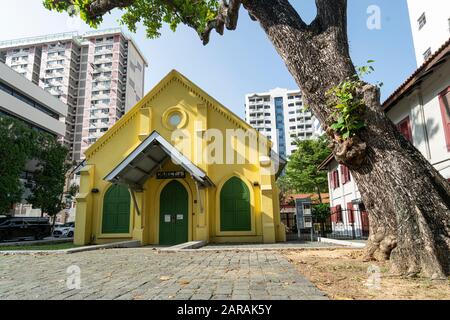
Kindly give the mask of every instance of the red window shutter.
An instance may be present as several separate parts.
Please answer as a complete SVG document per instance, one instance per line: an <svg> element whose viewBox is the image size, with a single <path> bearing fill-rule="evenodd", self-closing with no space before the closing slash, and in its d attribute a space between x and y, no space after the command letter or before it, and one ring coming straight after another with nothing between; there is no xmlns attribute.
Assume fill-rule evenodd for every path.
<svg viewBox="0 0 450 320"><path fill-rule="evenodd" d="M411 124L409 116L408 116L397 124L397 127L400 132L405 138L411 142L413 142L411 126Z"/></svg>
<svg viewBox="0 0 450 320"><path fill-rule="evenodd" d="M351 178L350 177L350 172L348 167L344 165L342 165L341 168L341 175L342 183L343 185L349 182L350 182Z"/></svg>
<svg viewBox="0 0 450 320"><path fill-rule="evenodd" d="M347 204L347 212L348 222L350 223L354 223L353 206L354 205L350 202L348 203Z"/></svg>
<svg viewBox="0 0 450 320"><path fill-rule="evenodd" d="M337 222L336 217L336 207L332 207L330 208L331 210L331 221L335 223Z"/></svg>
<svg viewBox="0 0 450 320"><path fill-rule="evenodd" d="M445 138L447 149L450 153L450 87L447 88L447 89L442 92L439 96L439 100L444 129L445 134Z"/></svg>
<svg viewBox="0 0 450 320"><path fill-rule="evenodd" d="M342 209L341 205L337 205L336 208L336 218L337 222L342 222Z"/></svg>
<svg viewBox="0 0 450 320"><path fill-rule="evenodd" d="M340 187L339 174L338 170L336 170L335 173L336 184L336 188L339 188Z"/></svg>
<svg viewBox="0 0 450 320"><path fill-rule="evenodd" d="M331 189L333 190L335 189L334 176L334 172L333 170L330 174L330 179Z"/></svg>
<svg viewBox="0 0 450 320"><path fill-rule="evenodd" d="M347 177L347 182L350 182L351 180L351 176L350 171L348 167L346 167Z"/></svg>

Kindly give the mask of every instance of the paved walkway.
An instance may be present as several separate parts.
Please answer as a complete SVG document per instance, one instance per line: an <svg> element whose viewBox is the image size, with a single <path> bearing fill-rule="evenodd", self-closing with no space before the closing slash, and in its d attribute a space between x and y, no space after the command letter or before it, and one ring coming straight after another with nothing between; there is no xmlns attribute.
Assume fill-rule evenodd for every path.
<svg viewBox="0 0 450 320"><path fill-rule="evenodd" d="M326 299L324 295L298 272L280 253L269 251L241 251L159 252L155 250L144 248L116 249L78 253L70 255L47 254L43 255L0 255L0 299L140 299L177 299L182 300L193 299L197 300L206 299ZM69 275L66 269L71 266L77 266L81 272L81 289L68 289L66 281Z"/></svg>
<svg viewBox="0 0 450 320"><path fill-rule="evenodd" d="M306 249L310 249L329 248L338 247L340 246L335 244L329 243L313 242L301 241L294 241L290 242L283 242L272 244L217 244L209 244L206 246L201 248L201 250L273 250Z"/></svg>

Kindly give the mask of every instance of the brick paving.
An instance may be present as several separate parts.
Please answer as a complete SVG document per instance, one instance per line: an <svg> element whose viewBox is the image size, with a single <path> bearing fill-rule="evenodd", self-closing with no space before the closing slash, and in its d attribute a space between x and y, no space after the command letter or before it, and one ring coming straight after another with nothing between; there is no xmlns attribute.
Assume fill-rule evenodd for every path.
<svg viewBox="0 0 450 320"><path fill-rule="evenodd" d="M301 275L287 259L275 251L235 251L159 252L145 247L135 249L116 249L67 254L17 255L0 255L0 299L22 299L55 300L74 299L78 300L111 299L127 299L184 300L235 299L239 300L256 299L260 300L279 299L304 300L309 299L326 299L326 296ZM66 269L71 266L78 266L81 271L81 289L68 289L66 282L69 275Z"/></svg>

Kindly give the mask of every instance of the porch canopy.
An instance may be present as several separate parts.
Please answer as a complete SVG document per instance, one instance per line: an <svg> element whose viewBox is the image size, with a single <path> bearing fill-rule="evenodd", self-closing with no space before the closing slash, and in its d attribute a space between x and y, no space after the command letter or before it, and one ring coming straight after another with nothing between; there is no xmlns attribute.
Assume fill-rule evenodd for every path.
<svg viewBox="0 0 450 320"><path fill-rule="evenodd" d="M132 191L143 192L143 186L148 179L156 174L164 164L164 163L170 159L175 163L179 165L192 176L199 186L204 187L209 187L214 185L205 173L182 154L171 144L158 133L154 131L110 173L103 179L112 183L128 186Z"/></svg>

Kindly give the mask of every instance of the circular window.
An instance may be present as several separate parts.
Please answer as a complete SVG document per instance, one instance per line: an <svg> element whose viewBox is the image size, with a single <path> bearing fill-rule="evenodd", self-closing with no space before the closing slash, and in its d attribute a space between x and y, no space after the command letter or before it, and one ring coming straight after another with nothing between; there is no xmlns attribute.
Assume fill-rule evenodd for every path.
<svg viewBox="0 0 450 320"><path fill-rule="evenodd" d="M182 120L182 115L179 113L178 112L174 112L174 113L170 115L168 121L169 119L169 124L174 127L178 127L180 124Z"/></svg>
<svg viewBox="0 0 450 320"><path fill-rule="evenodd" d="M185 127L188 120L188 117L185 111L178 107L173 107L166 111L163 115L162 120L162 124L169 130L181 129L181 128Z"/></svg>

